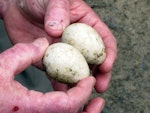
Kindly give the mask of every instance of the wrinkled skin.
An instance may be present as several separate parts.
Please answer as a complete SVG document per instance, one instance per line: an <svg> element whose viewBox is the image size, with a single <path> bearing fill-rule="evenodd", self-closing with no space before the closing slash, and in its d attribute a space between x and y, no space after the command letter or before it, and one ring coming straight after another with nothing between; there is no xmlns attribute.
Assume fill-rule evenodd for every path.
<svg viewBox="0 0 150 113"><path fill-rule="evenodd" d="M100 20L98 16L84 1L80 0L18 0L0 0L0 14L4 21L10 39L14 44L22 42L23 43L28 43L30 44L24 44L20 46L16 46L0 55L1 59L0 66L5 65L2 67L0 67L1 72L0 83L2 87L0 87L0 92L4 92L3 95L0 95L0 104L8 102L5 109L12 108L12 105L16 105L12 110L16 111L23 110L22 113L27 112L43 112L56 113L61 111L63 113L76 113L85 103L87 101L94 83L95 83L95 88L97 92L104 92L108 87L109 82L111 79L111 71L117 55L116 41L114 37L106 25ZM27 67L32 64L36 65L37 67L42 68L41 62L40 61L44 52L48 45L60 40L60 37L65 27L74 22L80 22L88 24L96 29L103 39L106 47L106 51L107 57L105 61L102 65L98 66L92 66L94 75L96 79L96 83L91 81L94 81L94 78L88 78L84 80L79 82L76 86L68 90L68 86L60 83L58 83L52 80L52 83L55 90L63 91L65 92L54 92L43 94L33 91L29 91L14 80L14 75L22 71ZM86 112L90 112L99 113L102 109L104 104L104 100L100 98L96 98L89 103L87 107ZM43 41L41 45L37 47L33 47L30 43L34 41L41 37L46 37L48 41ZM9 60L6 66L4 61L6 56L18 56L15 60L11 60L11 65ZM23 56L27 57L21 60L19 58L21 52L20 48L24 50ZM79 95L78 92L82 92L83 95ZM22 107L18 110L18 105L22 106ZM17 52L12 54L12 51L16 51ZM42 53L37 56L38 52ZM33 51L33 56L31 53ZM12 68L17 68L15 69L10 69ZM59 98L59 103L57 102ZM27 55L31 54L31 56ZM32 110L34 111L27 111Z"/></svg>
<svg viewBox="0 0 150 113"><path fill-rule="evenodd" d="M95 79L93 77L89 77L81 81L76 85L72 88L65 92L57 91L44 94L34 91L30 90L30 91L24 87L18 82L14 80L14 76L22 71L27 68L31 64L40 60L44 54L45 51L48 46L48 42L45 38L40 38L32 43L24 44L18 44L6 51L0 54L0 66L0 112L3 113L11 113L15 112L22 113L77 113L80 109L80 107L84 106L84 105L88 99L92 91L92 89L95 83ZM103 106L104 100L99 98L91 101L92 104L89 104L85 111L90 113L94 110L97 113L100 111ZM80 95L77 94L80 92ZM97 106L92 105L94 104ZM37 54L38 51L38 56ZM99 103L98 105L96 104Z"/></svg>

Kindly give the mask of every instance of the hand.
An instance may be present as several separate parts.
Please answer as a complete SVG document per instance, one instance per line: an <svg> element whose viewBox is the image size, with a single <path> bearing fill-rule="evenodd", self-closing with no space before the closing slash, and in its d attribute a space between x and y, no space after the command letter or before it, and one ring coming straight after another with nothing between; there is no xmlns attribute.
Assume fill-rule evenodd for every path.
<svg viewBox="0 0 150 113"><path fill-rule="evenodd" d="M41 38L36 40L32 43L25 44L25 43L15 45L15 46L11 48L0 54L0 93L1 91L0 98L0 112L3 113L11 113L15 112L24 113L75 113L79 112L80 108L82 108L87 101L92 91L92 89L95 83L95 79L93 77L89 77L81 81L74 87L65 92L58 91L54 92L51 92L44 94L40 92L30 90L30 91L23 86L18 82L14 80L14 76L24 70L29 66L40 60L44 54L45 51L48 46L48 42L45 38ZM100 113L101 110L104 105L104 100L100 98L98 98L91 101L86 108L85 112L83 113Z"/></svg>
<svg viewBox="0 0 150 113"><path fill-rule="evenodd" d="M60 36L65 28L71 23L78 22L80 22L88 24L96 29L103 39L104 43L105 43L106 49L107 57L105 61L102 65L93 67L94 73L96 77L96 82L95 87L98 93L99 92L103 92L108 88L109 82L111 79L111 72L112 68L117 56L117 52L116 41L114 37L108 27L102 22L98 16L84 1L80 0L26 0L17 0L17 2L12 0L6 0L9 1L7 4L8 7L2 8L4 9L2 14L5 22L6 28L10 37L10 38L13 43L24 42L30 42L34 41L37 37L47 37L47 40L48 38L50 44L56 42L60 39ZM58 86L56 85L56 88L60 87ZM53 37L58 37L56 38Z"/></svg>

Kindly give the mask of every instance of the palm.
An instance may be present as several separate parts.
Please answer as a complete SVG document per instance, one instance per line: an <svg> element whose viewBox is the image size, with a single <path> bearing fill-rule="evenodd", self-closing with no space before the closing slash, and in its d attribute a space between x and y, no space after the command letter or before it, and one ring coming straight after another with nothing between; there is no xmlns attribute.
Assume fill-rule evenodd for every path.
<svg viewBox="0 0 150 113"><path fill-rule="evenodd" d="M103 39L104 42L106 47L106 51L107 57L105 61L101 66L97 67L95 75L97 75L96 78L97 79L95 88L96 87L97 91L102 92L106 90L108 86L108 84L111 78L111 71L114 63L117 56L117 52L116 41L114 37L107 26L100 20L98 16L84 1L80 0L72 0L72 2L68 2L71 0L62 0L64 1L56 0L49 0L46 6L43 3L44 9L43 7L41 8L43 0L41 0L41 3L35 8L30 2L33 0L29 1L28 1L31 8L32 6L34 10L27 10L30 15L26 16L26 18L19 12L17 7L16 4L11 4L13 5L9 7L5 13L4 18L3 16L6 26L7 30L11 40L13 43L24 42L31 42L40 37L47 37L47 40L48 38L50 44L55 42L59 40L61 38L53 38L56 37L60 37L61 33L62 33L64 28L70 24L76 22L80 22L88 24L96 29ZM53 22L51 21L56 21L61 24L62 24L63 29L57 30L51 29L51 27L57 28L57 25L56 27L52 26L49 27L49 22ZM32 14L36 17L31 16ZM39 17L39 12L41 13ZM50 2L54 2L54 4L52 3Z"/></svg>
<svg viewBox="0 0 150 113"><path fill-rule="evenodd" d="M76 86L68 90L66 84L65 86L59 83L53 82L56 90L62 90L66 92L53 92L45 94L44 95L38 92L34 91L29 91L25 88L15 81L13 79L14 74L22 71L30 65L33 64L41 59L48 45L55 42L59 40L64 28L71 23L78 22L82 22L90 25L96 29L102 37L104 41L106 47L107 57L105 62L99 67L100 71L96 69L96 83L95 87L98 92L102 92L106 90L111 77L111 71L112 67L117 55L116 43L115 39L108 28L99 18L93 10L89 7L81 0L17 0L20 1L25 1L29 3L30 7L35 8L34 10L28 10L30 15L25 16L19 11L15 0L9 0L12 2L8 5L3 13L3 17L10 40L15 44L21 42L28 42L26 43L32 42L38 38L45 37L49 40L41 43L28 44L20 44L20 46L17 45L13 47L15 49L11 49L0 55L1 59L0 64L4 63L3 64L0 69L5 71L1 74L6 74L10 73L10 77L5 75L1 76L4 82L0 82L3 85L7 85L7 90L0 87L0 91L3 92L3 95L0 95L0 100L2 104L7 103L8 108L5 110L12 110L17 111L19 107L18 105L25 106L21 108L27 107L26 111L27 110L32 108L32 110L37 110L43 112L47 112L48 110L52 110L52 112L59 112L64 110L64 112L68 112L72 113L73 112L78 111L79 107L82 107L86 101L87 101L92 90L92 88L95 82L91 82L91 79L87 78L87 80L80 81ZM93 110L99 111L103 108L104 101L100 99L96 99L89 104L87 108L87 111L95 112ZM63 24L63 29L60 30L49 29L48 24L52 20L56 20ZM49 3L46 3L46 7L44 10L40 7L43 1ZM37 2L41 2L36 9L31 2ZM39 18L39 12L43 13ZM10 65L6 63L7 59L10 64ZM5 70L6 67L11 70ZM11 61L8 60L8 55ZM31 111L32 113L38 111ZM53 38L57 36L59 38ZM78 92L82 92L79 95ZM4 97L10 97L8 98L2 98ZM37 46L33 47L34 44ZM59 103L57 102L59 98ZM45 3L42 5L45 6Z"/></svg>
<svg viewBox="0 0 150 113"><path fill-rule="evenodd" d="M44 38L40 38L31 43L26 43L18 44L0 54L0 65L1 63L0 70L0 92L2 92L0 95L0 106L1 104L0 111L2 113L13 113L11 112L28 113L61 113L59 112L66 113L75 113L85 104L89 97L92 91L92 89L95 83L95 79L93 77L89 77L81 81L72 88L65 92L55 91L57 92L49 92L44 94L36 91L30 90L30 91L18 82L14 80L15 75L21 72L25 69L30 65L38 61L42 58L48 45L48 41ZM95 107L90 106L86 108L90 110L95 111ZM96 106L97 110L100 111L101 107ZM99 103L103 103L105 102L101 99L100 99ZM97 103L97 99L96 98L96 102L94 101L94 105L96 105L95 103ZM78 93L80 92L81 94ZM92 110L91 107L93 108Z"/></svg>
<svg viewBox="0 0 150 113"><path fill-rule="evenodd" d="M50 92L45 94L35 91L30 90L30 91L24 87L19 83L15 81L8 82L10 83L6 83L8 84L4 86L8 88L6 89L0 88L0 91L3 92L0 96L0 101L2 104L0 111L2 111L6 113L11 112L17 112L26 113L24 112L33 113L60 113L61 110L61 113L77 113L77 112L80 108L80 107L84 105L85 101L81 102L79 98L80 98L84 100L82 96L75 95L74 92L79 92L83 91L82 86L78 86L71 89L66 92L67 93L61 92ZM89 94L88 94L85 99L86 100L89 96ZM86 88L86 89L84 92L87 92L87 89L89 89L90 88ZM76 97L78 96L79 97L77 101L76 98ZM4 84L2 81L0 84ZM7 97L8 98L3 98L3 97ZM88 91L90 92L92 91L90 90ZM85 93L84 97L86 95ZM76 101L75 103L73 102ZM91 87L90 89L92 89ZM59 99L59 103L58 101Z"/></svg>
<svg viewBox="0 0 150 113"><path fill-rule="evenodd" d="M44 31L43 26L42 24L38 25L40 24L33 23L27 19L27 18L22 15L15 5L12 5L12 7L9 7L9 8L5 14L4 16L4 20L8 34L10 39L14 44L20 42L32 42L37 38L44 37L48 37L50 43L52 42L51 37L47 35L48 34Z"/></svg>

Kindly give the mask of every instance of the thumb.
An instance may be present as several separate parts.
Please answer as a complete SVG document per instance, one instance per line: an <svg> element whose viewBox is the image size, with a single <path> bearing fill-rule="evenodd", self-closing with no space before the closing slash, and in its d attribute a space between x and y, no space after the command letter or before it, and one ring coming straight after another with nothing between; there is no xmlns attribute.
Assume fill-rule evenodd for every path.
<svg viewBox="0 0 150 113"><path fill-rule="evenodd" d="M27 67L36 62L42 59L43 56L49 44L46 38L40 38L36 40L32 43L20 43L16 44L16 45L0 54L0 66L1 64L0 69L2 72L7 72L7 75L9 75L11 77L21 72L27 68ZM7 68L7 71L6 70Z"/></svg>
<svg viewBox="0 0 150 113"><path fill-rule="evenodd" d="M48 34L53 37L59 37L62 33L64 29L68 24L69 26L70 21L69 8L70 10L69 6L70 8L70 4L69 0L49 0L48 3L48 4L46 8L45 17L45 29Z"/></svg>

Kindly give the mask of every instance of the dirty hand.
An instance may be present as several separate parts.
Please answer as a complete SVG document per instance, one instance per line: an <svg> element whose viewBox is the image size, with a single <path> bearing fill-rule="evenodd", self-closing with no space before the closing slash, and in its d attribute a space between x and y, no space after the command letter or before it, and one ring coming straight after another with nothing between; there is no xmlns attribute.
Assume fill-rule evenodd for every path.
<svg viewBox="0 0 150 113"><path fill-rule="evenodd" d="M23 43L17 44L13 47L7 50L0 54L0 93L1 91L0 98L0 112L3 113L11 113L15 112L22 113L78 113L83 113L81 109L88 100L90 95L92 91L92 89L95 83L95 79L93 77L89 77L79 82L77 85L65 92L57 91L47 93L43 94L43 93L31 90L29 90L23 86L18 82L14 80L14 76L19 73L26 69L30 65L35 63L40 60L44 54L45 51L48 46L48 41L44 38L40 38L31 43L27 43L29 44ZM100 98L96 99L93 99L87 106L84 112L85 113L99 113L102 109L104 102L104 100ZM78 111L81 110L80 112Z"/></svg>
<svg viewBox="0 0 150 113"><path fill-rule="evenodd" d="M82 0L9 0L5 1L1 1L8 5L4 7L2 12L3 19L5 23L9 36L13 43L24 42L31 42L37 38L38 37L47 37L47 40L48 38L50 44L58 41L63 31L70 23L79 22L85 23L90 25L91 26L96 29L103 39L104 42L106 47L107 58L103 64L99 66L93 66L94 74L96 78L96 82L95 87L98 93L99 92L103 92L108 88L109 82L111 79L111 72L112 68L117 56L117 52L116 41L114 37L108 27L103 23L95 12ZM56 87L58 87L57 84Z"/></svg>

